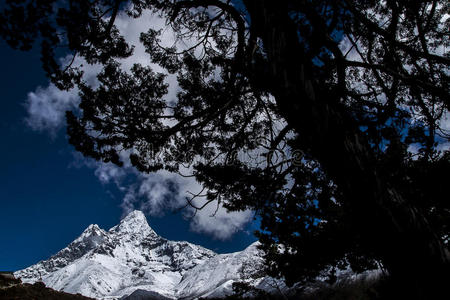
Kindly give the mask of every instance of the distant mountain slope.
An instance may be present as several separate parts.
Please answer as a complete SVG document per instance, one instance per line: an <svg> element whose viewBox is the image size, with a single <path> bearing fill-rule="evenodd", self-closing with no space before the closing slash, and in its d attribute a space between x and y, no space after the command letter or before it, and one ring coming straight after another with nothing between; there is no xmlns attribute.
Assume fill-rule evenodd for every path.
<svg viewBox="0 0 450 300"><path fill-rule="evenodd" d="M261 251L257 247L260 242L255 242L244 250L239 252L217 255L211 258L204 263L186 272L181 281L175 288L176 294L179 299L189 299L199 297L221 297L233 294L232 285L235 282L246 282L250 284L254 287L270 293L275 294L288 289L283 282L266 276L261 272L264 262Z"/></svg>
<svg viewBox="0 0 450 300"><path fill-rule="evenodd" d="M209 296L220 297L231 293L231 284L254 275L254 271L244 270L246 265L256 266L262 262L261 254L255 243L242 252L219 255L203 247L186 242L169 241L156 234L149 226L143 213L136 210L127 216L117 225L106 231L92 224L75 240L52 257L13 274L24 282L36 282L41 278L46 285L56 290L60 290L70 293L78 293L90 297L108 299L116 299L129 295L138 290L135 296L146 291L171 299L203 297ZM262 277L252 281L258 284L264 281Z"/></svg>

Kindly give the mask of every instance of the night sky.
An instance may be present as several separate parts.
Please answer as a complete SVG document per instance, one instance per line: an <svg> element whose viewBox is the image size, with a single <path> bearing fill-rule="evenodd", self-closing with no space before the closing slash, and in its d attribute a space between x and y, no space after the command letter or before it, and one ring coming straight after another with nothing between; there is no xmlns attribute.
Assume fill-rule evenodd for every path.
<svg viewBox="0 0 450 300"><path fill-rule="evenodd" d="M1 71L0 92L2 103L0 130L2 139L0 151L1 168L0 173L0 270L17 270L29 266L54 254L76 238L90 224L94 223L106 230L118 223L123 215L122 202L125 193L112 183L102 183L95 175L93 169L79 162L81 158L75 155L73 147L68 144L64 126L53 135L47 132L38 132L29 127L25 121L27 114L25 103L28 92L35 91L38 86L46 87L48 83L41 68L39 54L36 50L29 52L13 51L1 41L0 46ZM189 226L189 220L184 219L181 213L166 212L160 216L147 216L150 226L163 237L174 240L186 240L203 246L221 253L241 250L256 239L251 233L255 228L255 223L250 223L226 240L220 240L213 236L192 231Z"/></svg>

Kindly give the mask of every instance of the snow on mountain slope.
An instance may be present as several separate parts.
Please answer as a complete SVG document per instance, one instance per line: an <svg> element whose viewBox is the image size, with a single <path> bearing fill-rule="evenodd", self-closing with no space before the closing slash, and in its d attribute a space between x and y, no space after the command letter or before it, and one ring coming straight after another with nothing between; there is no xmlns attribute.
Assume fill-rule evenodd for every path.
<svg viewBox="0 0 450 300"><path fill-rule="evenodd" d="M243 251L234 253L217 255L208 260L204 263L193 268L185 273L180 283L176 286L175 291L178 299L191 299L199 297L220 297L232 294L232 282L246 281L256 288L275 294L288 288L282 282L266 276L261 272L263 261L262 252L257 247L260 242L255 242Z"/></svg>
<svg viewBox="0 0 450 300"><path fill-rule="evenodd" d="M152 291L171 298L175 298L173 290L187 271L215 256L214 252L199 246L184 242L169 241L157 235L149 226L143 213L135 210L107 232L101 229L96 225L91 225L75 240L62 250L47 260L38 263L23 270L16 272L15 276L21 278L25 282L35 282L41 278L47 286L57 290L63 290L70 293L80 293L89 297L102 298L118 298L130 294L138 289Z"/></svg>

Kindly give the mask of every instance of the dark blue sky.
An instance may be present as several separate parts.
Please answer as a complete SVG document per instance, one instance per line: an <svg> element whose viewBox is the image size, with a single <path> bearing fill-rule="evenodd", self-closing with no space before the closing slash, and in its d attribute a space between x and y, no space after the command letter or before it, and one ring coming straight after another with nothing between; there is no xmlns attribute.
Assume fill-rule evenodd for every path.
<svg viewBox="0 0 450 300"><path fill-rule="evenodd" d="M119 222L122 212L120 205L123 195L114 184L102 185L91 168L85 166L73 167L74 158L72 147L68 144L63 129L52 139L48 133L38 133L30 129L25 123L26 111L24 104L28 92L35 90L37 86L44 86L48 84L40 65L38 51L26 52L13 51L0 40L0 55L2 70L0 74L0 92L2 103L0 122L0 132L2 139L0 151L0 270L17 270L47 258L61 249L74 239L91 223L95 223L104 229L108 229ZM179 214L166 213L164 217L148 217L149 223L160 235L172 240L185 240L205 246L218 252L228 252L240 250L255 240L254 236L242 231L227 241L221 241L190 231L188 222ZM246 229L252 231L251 223Z"/></svg>

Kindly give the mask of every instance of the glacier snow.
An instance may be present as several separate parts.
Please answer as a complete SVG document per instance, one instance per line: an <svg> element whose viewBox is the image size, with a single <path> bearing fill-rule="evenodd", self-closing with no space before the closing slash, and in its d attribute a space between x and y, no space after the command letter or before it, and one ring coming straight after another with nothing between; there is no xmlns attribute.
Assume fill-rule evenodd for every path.
<svg viewBox="0 0 450 300"><path fill-rule="evenodd" d="M203 247L186 242L172 241L162 238L149 226L143 213L136 210L127 215L119 224L106 231L92 224L76 239L66 247L48 259L13 274L21 280L30 283L41 280L49 287L71 293L77 293L99 299L119 299L136 291L149 291L171 299L194 299L200 297L220 297L232 294L232 282L249 280L252 275L252 285L259 285L265 290L279 289L280 282L266 277L254 278L255 268L262 263L262 253L257 248L257 242L251 245L243 251L229 254L218 254Z"/></svg>

